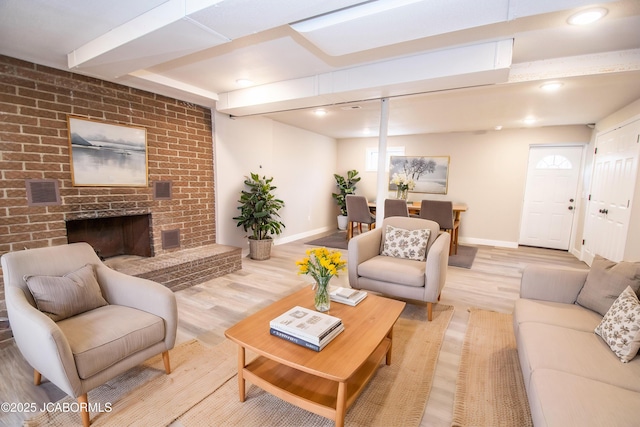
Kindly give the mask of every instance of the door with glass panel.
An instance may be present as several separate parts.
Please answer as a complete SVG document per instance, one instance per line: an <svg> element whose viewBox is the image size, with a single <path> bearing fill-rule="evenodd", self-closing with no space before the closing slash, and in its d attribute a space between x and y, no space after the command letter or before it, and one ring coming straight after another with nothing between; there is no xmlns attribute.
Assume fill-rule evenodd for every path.
<svg viewBox="0 0 640 427"><path fill-rule="evenodd" d="M523 245L557 249L568 250L572 232L576 205L577 191L584 148L582 144L568 146L534 146L530 147L526 184L521 222L519 244Z"/></svg>

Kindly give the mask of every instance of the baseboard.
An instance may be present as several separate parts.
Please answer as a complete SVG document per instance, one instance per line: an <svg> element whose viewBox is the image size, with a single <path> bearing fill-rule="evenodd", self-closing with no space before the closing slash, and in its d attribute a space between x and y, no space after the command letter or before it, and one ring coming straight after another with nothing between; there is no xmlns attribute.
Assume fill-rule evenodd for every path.
<svg viewBox="0 0 640 427"><path fill-rule="evenodd" d="M336 226L327 226L324 227L308 231L302 233L298 233L290 236L279 238L274 238L274 245L284 244L318 234L333 230L338 231Z"/></svg>
<svg viewBox="0 0 640 427"><path fill-rule="evenodd" d="M464 237L459 237L458 240L459 244L464 244L479 245L499 247L512 248L518 248L518 242L503 241L483 239Z"/></svg>

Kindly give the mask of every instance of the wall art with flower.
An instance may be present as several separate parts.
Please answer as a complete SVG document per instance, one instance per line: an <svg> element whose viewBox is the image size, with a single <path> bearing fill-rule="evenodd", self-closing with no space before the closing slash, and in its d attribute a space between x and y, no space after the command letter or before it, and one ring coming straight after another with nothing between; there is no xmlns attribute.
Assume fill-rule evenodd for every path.
<svg viewBox="0 0 640 427"><path fill-rule="evenodd" d="M398 192L406 187L406 191L416 193L447 194L448 188L448 177L450 157L446 156L431 157L427 156L391 156L389 172L390 176L389 190Z"/></svg>

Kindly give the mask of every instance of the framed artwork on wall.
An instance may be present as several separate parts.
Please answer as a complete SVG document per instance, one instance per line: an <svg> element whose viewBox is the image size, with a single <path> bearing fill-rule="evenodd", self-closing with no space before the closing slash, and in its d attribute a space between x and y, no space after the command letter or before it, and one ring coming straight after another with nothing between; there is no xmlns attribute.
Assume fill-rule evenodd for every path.
<svg viewBox="0 0 640 427"><path fill-rule="evenodd" d="M72 181L72 186L119 186L146 187L148 183L148 155L146 135L146 129L139 127L110 124L78 117L68 116L68 126Z"/></svg>
<svg viewBox="0 0 640 427"><path fill-rule="evenodd" d="M404 179L413 181L408 191L415 193L447 194L448 188L449 156L391 156L390 161L389 173L390 179L389 190L397 191L397 185L392 183L394 174Z"/></svg>

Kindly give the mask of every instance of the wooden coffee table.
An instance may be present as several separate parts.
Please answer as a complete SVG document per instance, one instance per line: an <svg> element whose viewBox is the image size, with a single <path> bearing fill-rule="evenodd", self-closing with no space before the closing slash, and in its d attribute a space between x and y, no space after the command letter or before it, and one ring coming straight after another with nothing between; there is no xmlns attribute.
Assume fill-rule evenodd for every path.
<svg viewBox="0 0 640 427"><path fill-rule="evenodd" d="M329 314L341 319L346 329L318 353L269 334L269 322L292 307L299 306L313 309L313 292L309 286L269 306L239 322L225 332L225 336L238 344L238 381L240 401L245 402L245 379L276 396L299 407L335 421L336 426L343 426L346 412L375 372L385 356L387 365L391 364L392 330L406 303L369 294L361 303L354 307L332 302ZM246 348L259 355L251 363L246 363L245 354Z"/></svg>

